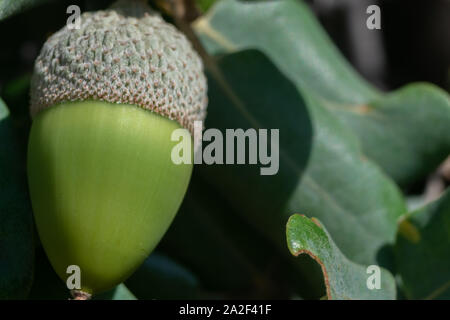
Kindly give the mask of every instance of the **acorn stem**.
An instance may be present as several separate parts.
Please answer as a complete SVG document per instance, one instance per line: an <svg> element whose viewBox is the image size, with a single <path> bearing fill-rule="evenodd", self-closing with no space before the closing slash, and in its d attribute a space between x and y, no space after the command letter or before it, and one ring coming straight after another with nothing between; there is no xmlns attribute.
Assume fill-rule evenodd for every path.
<svg viewBox="0 0 450 320"><path fill-rule="evenodd" d="M88 293L81 290L76 290L72 289L71 291L70 289L71 296L74 298L71 300L90 300L92 297L92 295Z"/></svg>

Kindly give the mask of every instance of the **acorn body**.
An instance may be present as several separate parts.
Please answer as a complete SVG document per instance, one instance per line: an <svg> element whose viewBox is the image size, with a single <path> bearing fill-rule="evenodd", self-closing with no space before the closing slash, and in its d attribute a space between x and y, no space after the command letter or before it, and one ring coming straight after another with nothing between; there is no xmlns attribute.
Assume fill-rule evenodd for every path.
<svg viewBox="0 0 450 320"><path fill-rule="evenodd" d="M52 265L64 282L68 278L67 267L77 265L81 272L81 291L91 294L106 291L126 279L147 257L165 233L179 208L187 188L192 170L192 164L175 164L171 158L171 150L178 142L170 139L174 130L182 128L192 131L194 121L204 119L206 104L206 84L200 60L184 36L160 18L139 9L129 16L127 10L119 9L81 15L83 23L81 30L62 29L48 40L36 62L31 94L31 111L33 118L28 151L28 177L33 210L40 239Z"/></svg>
<svg viewBox="0 0 450 320"><path fill-rule="evenodd" d="M70 265L78 265L81 271L81 289L89 293L105 291L128 277L150 253L169 226L181 202L188 185L193 165L174 165L171 160L171 133L180 126L175 122L134 106L122 105L108 105L108 103L84 101L71 103L48 109L37 116L33 123L30 138L28 157L29 182L36 223L41 241L54 268L62 279L67 279L66 269Z"/></svg>

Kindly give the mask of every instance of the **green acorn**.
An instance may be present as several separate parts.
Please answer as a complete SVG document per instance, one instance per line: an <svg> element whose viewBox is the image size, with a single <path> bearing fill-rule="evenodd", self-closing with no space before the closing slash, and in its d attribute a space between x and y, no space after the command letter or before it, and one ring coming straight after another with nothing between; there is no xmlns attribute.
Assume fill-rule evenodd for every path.
<svg viewBox="0 0 450 320"><path fill-rule="evenodd" d="M81 29L64 28L49 38L36 61L31 90L31 113L33 117L28 153L28 172L30 192L37 229L43 246L54 269L65 282L69 265L77 265L81 271L81 288L75 295L90 295L111 289L132 274L156 246L174 218L186 191L192 171L192 164L175 165L171 159L171 150L177 142L171 140L172 131L185 127L192 135L194 121L204 119L206 112L206 83L201 60L183 34L147 7L133 2L133 7L119 6L108 10L81 14Z"/></svg>

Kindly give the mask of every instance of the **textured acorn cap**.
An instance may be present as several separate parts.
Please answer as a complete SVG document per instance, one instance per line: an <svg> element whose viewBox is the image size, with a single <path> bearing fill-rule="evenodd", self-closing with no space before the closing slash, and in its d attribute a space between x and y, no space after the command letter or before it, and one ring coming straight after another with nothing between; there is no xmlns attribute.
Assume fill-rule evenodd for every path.
<svg viewBox="0 0 450 320"><path fill-rule="evenodd" d="M206 115L207 95L207 85L201 60L185 36L170 24L165 22L159 15L140 3L132 3L134 7L120 6L107 10L81 14L81 28L69 30L67 26L51 36L44 45L35 63L34 72L31 84L31 101L30 112L33 117L40 111L62 102L90 100L96 100L122 104L132 104L155 112L165 117L176 121L182 126L193 132L194 121L198 120L203 121Z"/></svg>

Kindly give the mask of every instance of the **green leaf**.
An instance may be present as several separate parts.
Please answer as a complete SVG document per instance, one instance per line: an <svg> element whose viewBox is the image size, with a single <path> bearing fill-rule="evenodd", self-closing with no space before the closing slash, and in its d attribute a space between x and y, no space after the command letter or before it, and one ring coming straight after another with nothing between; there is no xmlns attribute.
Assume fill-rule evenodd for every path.
<svg viewBox="0 0 450 320"><path fill-rule="evenodd" d="M333 45L330 40L306 5L301 1L294 0L282 1L250 2L231 0L223 0L218 2L203 16L194 23L194 27L209 52L214 55L224 53L228 53L251 48L260 50L268 56L281 71L302 87L328 100L343 103L363 103L378 96L378 92L368 84L356 73Z"/></svg>
<svg viewBox="0 0 450 320"><path fill-rule="evenodd" d="M365 154L376 162L400 184L405 186L423 177L445 159L450 152L450 100L448 94L429 84L413 84L387 95L382 94L373 88L357 74L335 47L306 5L300 1L288 0L250 3L232 0L223 0L214 5L208 13L195 22L194 27L208 50L212 54L228 53L255 47L265 53L283 73L298 86L323 100L325 106L340 118L344 124L352 129L361 140Z"/></svg>
<svg viewBox="0 0 450 320"><path fill-rule="evenodd" d="M33 269L33 238L32 240L33 229L31 209L27 193L25 173L23 169L18 166L21 155L17 147L14 134L7 107L0 98L0 276L0 299L18 299L26 297L31 286Z"/></svg>
<svg viewBox="0 0 450 320"><path fill-rule="evenodd" d="M403 285L407 298L412 299L450 299L450 190L447 190L439 199L417 210L403 216L399 223L397 238L395 249L398 270L402 280Z"/></svg>
<svg viewBox="0 0 450 320"><path fill-rule="evenodd" d="M129 289L140 299L157 299L161 300L168 299L197 299L200 292L199 284L195 276L183 267L177 264L166 256L154 252L143 264L126 282Z"/></svg>
<svg viewBox="0 0 450 320"><path fill-rule="evenodd" d="M195 1L197 5L202 12L206 12L217 0L197 0Z"/></svg>
<svg viewBox="0 0 450 320"><path fill-rule="evenodd" d="M136 298L130 290L122 283L115 288L114 293L111 300L136 300Z"/></svg>
<svg viewBox="0 0 450 320"><path fill-rule="evenodd" d="M0 20L2 20L10 16L21 12L35 6L48 1L50 0L0 0Z"/></svg>
<svg viewBox="0 0 450 320"><path fill-rule="evenodd" d="M328 300L335 299L343 300L354 299L395 299L396 295L395 281L392 275L386 270L380 268L380 288L369 289L368 283L371 283L372 272L368 272L367 266L356 264L346 258L335 244L325 228L314 218L310 219L304 216L296 214L291 216L287 224L286 233L288 247L292 255L297 256L301 254L307 254L312 258L321 266L326 287Z"/></svg>
<svg viewBox="0 0 450 320"><path fill-rule="evenodd" d="M232 92L226 93L213 78L209 78L209 105L206 128L219 128L223 133L226 128L255 128L280 129L279 136L280 157L279 172L271 176L260 176L260 165L200 165L202 175L219 190L232 207L284 250L284 226L289 216L296 212L304 213L317 217L327 225L332 236L345 255L359 263L371 264L384 258L382 252L386 245L394 242L397 218L406 211L404 200L396 186L375 166L364 157L352 132L347 129L311 95L299 90L260 52L253 50L229 55L219 59L218 64Z"/></svg>
<svg viewBox="0 0 450 320"><path fill-rule="evenodd" d="M391 93L362 105L354 106L335 105L330 103L326 104L342 121L356 132L361 141L366 155L381 165L385 171L401 185L406 186L427 175L445 159L450 152L450 100L448 94L433 85L423 83L408 85Z"/></svg>
<svg viewBox="0 0 450 320"><path fill-rule="evenodd" d="M117 286L113 289L107 292L93 297L93 300L136 300L136 298L134 294L122 283Z"/></svg>

